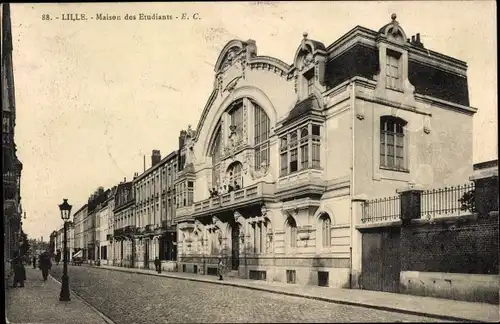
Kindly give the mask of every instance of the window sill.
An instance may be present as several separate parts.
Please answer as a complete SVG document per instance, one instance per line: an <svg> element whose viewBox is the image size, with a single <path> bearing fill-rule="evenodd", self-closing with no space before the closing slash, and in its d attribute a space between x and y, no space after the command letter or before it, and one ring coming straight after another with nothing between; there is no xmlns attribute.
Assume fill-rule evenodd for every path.
<svg viewBox="0 0 500 324"><path fill-rule="evenodd" d="M280 178L284 178L290 176L292 176L303 173L303 172L312 171L323 171L323 168L319 167L317 168L307 168L301 169L297 171L295 171L288 173L284 174L280 174Z"/></svg>
<svg viewBox="0 0 500 324"><path fill-rule="evenodd" d="M402 88L398 88L387 86L386 87L387 90L391 90L397 92L404 93L404 90Z"/></svg>
<svg viewBox="0 0 500 324"><path fill-rule="evenodd" d="M380 167L380 170L388 171L393 172L410 173L409 169L404 168L402 169L394 168L384 167Z"/></svg>

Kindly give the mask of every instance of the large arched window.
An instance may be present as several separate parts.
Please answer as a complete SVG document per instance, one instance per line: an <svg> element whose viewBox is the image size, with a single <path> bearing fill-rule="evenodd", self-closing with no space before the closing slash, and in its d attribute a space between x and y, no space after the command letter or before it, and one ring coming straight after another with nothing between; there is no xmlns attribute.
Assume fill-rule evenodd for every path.
<svg viewBox="0 0 500 324"><path fill-rule="evenodd" d="M244 101L240 100L233 104L233 108L229 111L231 126L237 134L237 138L241 140L243 135L243 126L244 122L243 109L243 102Z"/></svg>
<svg viewBox="0 0 500 324"><path fill-rule="evenodd" d="M380 167L395 170L407 170L407 164L405 150L406 152L405 143L405 127L407 123L406 121L400 118L391 116L382 116L380 119Z"/></svg>
<svg viewBox="0 0 500 324"><path fill-rule="evenodd" d="M215 136L215 137L211 154L212 154L212 187L216 189L217 190L219 190L221 174L220 166L221 158L221 133L220 126Z"/></svg>
<svg viewBox="0 0 500 324"><path fill-rule="evenodd" d="M254 103L254 134L255 156L255 170L266 169L269 165L269 143L270 121L267 115L263 109L259 106Z"/></svg>
<svg viewBox="0 0 500 324"><path fill-rule="evenodd" d="M321 227L322 247L327 247L331 246L331 220L328 214L322 214L319 218L319 223Z"/></svg>
<svg viewBox="0 0 500 324"><path fill-rule="evenodd" d="M228 168L227 173L228 171L229 181L229 185L235 190L237 190L243 188L242 168L242 164L241 163L236 161L231 164Z"/></svg>
<svg viewBox="0 0 500 324"><path fill-rule="evenodd" d="M290 216L287 220L286 225L286 238L287 244L288 246L293 248L297 246L297 226L295 220L291 217Z"/></svg>

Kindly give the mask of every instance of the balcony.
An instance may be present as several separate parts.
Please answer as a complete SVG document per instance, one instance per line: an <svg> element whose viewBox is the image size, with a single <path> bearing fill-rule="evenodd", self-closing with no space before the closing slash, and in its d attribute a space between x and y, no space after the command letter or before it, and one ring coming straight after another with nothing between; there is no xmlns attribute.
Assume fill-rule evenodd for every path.
<svg viewBox="0 0 500 324"><path fill-rule="evenodd" d="M325 190L326 182L324 179L324 174L323 170L315 169L308 169L280 177L278 180L276 191L277 198L286 200L300 196L321 196Z"/></svg>
<svg viewBox="0 0 500 324"><path fill-rule="evenodd" d="M219 212L228 209L235 208L274 199L275 189L275 184L271 183L261 182L249 186L242 189L211 198L195 203L191 212L193 217L200 217L215 211Z"/></svg>
<svg viewBox="0 0 500 324"><path fill-rule="evenodd" d="M183 218L191 216L193 213L193 205L189 205L189 206L180 207L176 208L176 213L175 211L176 218Z"/></svg>

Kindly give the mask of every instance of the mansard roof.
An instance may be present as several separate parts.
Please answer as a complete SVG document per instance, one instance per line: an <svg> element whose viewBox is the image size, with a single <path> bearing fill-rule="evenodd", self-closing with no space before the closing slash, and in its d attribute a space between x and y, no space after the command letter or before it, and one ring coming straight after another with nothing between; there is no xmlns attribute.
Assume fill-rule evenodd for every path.
<svg viewBox="0 0 500 324"><path fill-rule="evenodd" d="M314 111L320 112L321 110L320 104L318 100L315 95L311 95L302 101L298 101L289 113L285 120L283 121L283 125L287 125L298 119L303 116L308 114Z"/></svg>

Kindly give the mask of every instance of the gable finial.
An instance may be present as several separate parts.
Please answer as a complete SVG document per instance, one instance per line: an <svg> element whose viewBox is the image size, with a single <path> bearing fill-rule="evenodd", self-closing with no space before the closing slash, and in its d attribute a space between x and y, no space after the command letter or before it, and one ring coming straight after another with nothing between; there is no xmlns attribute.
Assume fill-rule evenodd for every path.
<svg viewBox="0 0 500 324"><path fill-rule="evenodd" d="M306 39L307 39L308 35L308 33L306 32L303 33L303 38Z"/></svg>
<svg viewBox="0 0 500 324"><path fill-rule="evenodd" d="M394 12L391 16L391 18L394 22L396 20L397 16Z"/></svg>

